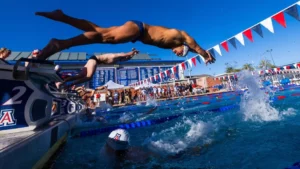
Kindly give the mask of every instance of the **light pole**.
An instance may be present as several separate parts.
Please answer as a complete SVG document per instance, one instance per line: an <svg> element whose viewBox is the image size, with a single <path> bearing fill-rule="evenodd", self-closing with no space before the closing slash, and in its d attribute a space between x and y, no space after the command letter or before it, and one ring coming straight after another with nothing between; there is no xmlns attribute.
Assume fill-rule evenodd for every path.
<svg viewBox="0 0 300 169"><path fill-rule="evenodd" d="M275 65L275 64L274 60L272 56L272 49L267 50L265 51L270 53L270 56L272 60L274 67Z"/></svg>

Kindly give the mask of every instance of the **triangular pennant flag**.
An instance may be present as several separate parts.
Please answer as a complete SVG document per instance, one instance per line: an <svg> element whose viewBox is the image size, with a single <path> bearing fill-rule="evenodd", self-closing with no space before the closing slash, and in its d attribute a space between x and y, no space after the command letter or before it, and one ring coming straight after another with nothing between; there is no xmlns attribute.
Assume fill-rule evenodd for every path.
<svg viewBox="0 0 300 169"><path fill-rule="evenodd" d="M188 61L185 61L184 63L186 68L188 69L189 67Z"/></svg>
<svg viewBox="0 0 300 169"><path fill-rule="evenodd" d="M236 44L235 38L234 37L228 40L232 46L236 49L237 49Z"/></svg>
<svg viewBox="0 0 300 169"><path fill-rule="evenodd" d="M243 34L241 33L238 34L234 37L244 46L245 45L244 40Z"/></svg>
<svg viewBox="0 0 300 169"><path fill-rule="evenodd" d="M177 71L177 66L174 66L173 69L173 70L174 75Z"/></svg>
<svg viewBox="0 0 300 169"><path fill-rule="evenodd" d="M201 62L200 57L203 61L204 62L205 62L204 58L202 56L198 55L197 57L196 55L196 58L201 65Z"/></svg>
<svg viewBox="0 0 300 169"><path fill-rule="evenodd" d="M220 45L217 45L212 48L216 51L217 51L217 52L221 57L222 55L221 50L219 46Z"/></svg>
<svg viewBox="0 0 300 169"><path fill-rule="evenodd" d="M285 12L296 19L300 21L299 13L298 10L297 5L294 5L285 10Z"/></svg>
<svg viewBox="0 0 300 169"><path fill-rule="evenodd" d="M188 62L190 67L192 67L192 63L193 65L192 60L193 59L188 59L187 62Z"/></svg>
<svg viewBox="0 0 300 169"><path fill-rule="evenodd" d="M196 58L194 57L190 59L192 60L193 63L195 67L196 65Z"/></svg>
<svg viewBox="0 0 300 169"><path fill-rule="evenodd" d="M182 69L185 70L186 69L185 64L183 61L181 64Z"/></svg>
<svg viewBox="0 0 300 169"><path fill-rule="evenodd" d="M285 17L284 19L284 14L285 13L281 12L277 14L272 17L272 18L285 28L287 27L286 24Z"/></svg>
<svg viewBox="0 0 300 169"><path fill-rule="evenodd" d="M243 34L252 42L253 42L253 38L251 29L248 29L244 31Z"/></svg>
<svg viewBox="0 0 300 169"><path fill-rule="evenodd" d="M253 32L254 31L263 38L263 34L262 29L260 24L258 24L252 27Z"/></svg>
<svg viewBox="0 0 300 169"><path fill-rule="evenodd" d="M171 69L167 70L167 76L170 76L171 72L170 70Z"/></svg>
<svg viewBox="0 0 300 169"><path fill-rule="evenodd" d="M228 53L229 51L229 50L228 46L227 41L225 41L221 43L221 45Z"/></svg>
<svg viewBox="0 0 300 169"><path fill-rule="evenodd" d="M208 50L213 57L216 58L215 53L213 49L214 48L212 48Z"/></svg>
<svg viewBox="0 0 300 169"><path fill-rule="evenodd" d="M162 79L162 73L159 73L159 78Z"/></svg>
<svg viewBox="0 0 300 169"><path fill-rule="evenodd" d="M262 25L271 32L274 33L274 30L271 18L268 18L259 23Z"/></svg>

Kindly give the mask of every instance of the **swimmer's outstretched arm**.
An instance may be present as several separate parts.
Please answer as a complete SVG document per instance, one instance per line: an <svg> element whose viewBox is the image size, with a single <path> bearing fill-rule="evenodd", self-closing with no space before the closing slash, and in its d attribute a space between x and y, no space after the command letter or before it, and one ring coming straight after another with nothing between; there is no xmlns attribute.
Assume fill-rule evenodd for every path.
<svg viewBox="0 0 300 169"><path fill-rule="evenodd" d="M185 41L190 48L192 52L196 53L204 57L206 61L206 65L208 63L214 63L215 59L208 51L206 51L200 47L194 39L184 31L181 31L182 34L185 40Z"/></svg>

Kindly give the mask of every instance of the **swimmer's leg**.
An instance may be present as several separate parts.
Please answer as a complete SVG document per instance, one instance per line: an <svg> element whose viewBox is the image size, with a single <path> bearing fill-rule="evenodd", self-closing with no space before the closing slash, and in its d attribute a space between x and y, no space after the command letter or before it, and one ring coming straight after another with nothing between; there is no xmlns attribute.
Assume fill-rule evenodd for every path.
<svg viewBox="0 0 300 169"><path fill-rule="evenodd" d="M86 32L82 34L69 39L64 40L52 39L48 44L40 53L37 57L38 58L44 60L56 53L65 49L76 46L86 45L99 43L108 44L117 44L129 42L135 39L139 36L139 27L134 23L129 21L125 23L125 24L121 26L104 33L94 31Z"/></svg>
<svg viewBox="0 0 300 169"><path fill-rule="evenodd" d="M97 25L96 24L89 21L88 20L80 19L67 15L60 10L55 10L51 12L37 12L35 13L36 15L46 17L46 18L61 22L67 24L68 24L78 29L82 30L86 32L91 31L102 31L107 28L102 28Z"/></svg>

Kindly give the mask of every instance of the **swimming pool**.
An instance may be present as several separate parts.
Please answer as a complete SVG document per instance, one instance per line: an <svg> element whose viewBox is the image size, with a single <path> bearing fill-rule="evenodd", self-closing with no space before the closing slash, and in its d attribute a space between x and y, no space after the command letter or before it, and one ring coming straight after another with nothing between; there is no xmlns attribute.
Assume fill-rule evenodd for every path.
<svg viewBox="0 0 300 169"><path fill-rule="evenodd" d="M106 118L106 121L90 122L82 122L82 126L72 134L78 137L71 137L60 154L52 165L54 169L71 168L134 168L229 168L241 168L245 169L264 168L280 169L290 166L300 158L300 138L298 134L300 130L300 113L299 109L300 101L300 88L295 88L267 95L263 91L256 91L249 95L240 96L240 93L234 92L182 99L159 102L153 102L149 105L129 106L113 109L107 112L97 112ZM132 147L137 147L147 154L156 154L146 159L139 157L137 162L119 161L111 157L103 156L102 151L109 132L108 126L115 126L120 127L119 123L128 123L122 128L127 128L130 134ZM158 106L155 111L148 113L154 106ZM93 124L92 128L83 125L86 123ZM108 130L102 130L98 128L105 128ZM272 98L266 102L266 98ZM176 117L168 120L168 117Z"/></svg>

